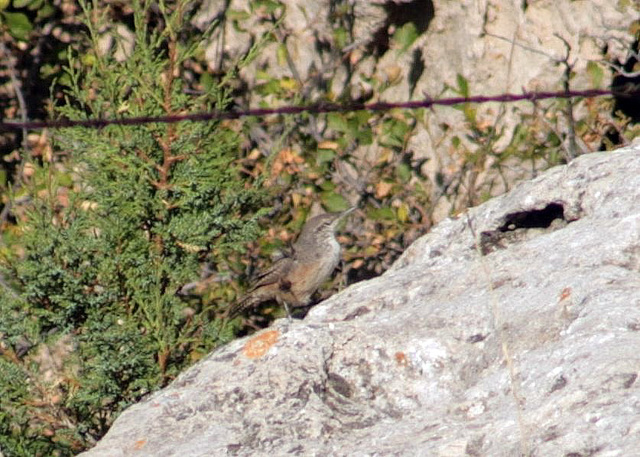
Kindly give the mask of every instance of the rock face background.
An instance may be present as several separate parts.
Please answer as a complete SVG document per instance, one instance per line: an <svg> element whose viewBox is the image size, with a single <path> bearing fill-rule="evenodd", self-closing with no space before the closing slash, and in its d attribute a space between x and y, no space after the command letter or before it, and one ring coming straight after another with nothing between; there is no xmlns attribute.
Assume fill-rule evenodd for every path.
<svg viewBox="0 0 640 457"><path fill-rule="evenodd" d="M630 2L606 0L548 0L526 1L500 0L369 0L333 1L283 0L282 22L273 41L267 43L253 62L242 70L240 77L248 88L254 89L265 81L255 75L260 72L279 78L294 78L299 86L298 92L304 104L348 93L347 98L372 102L381 100L391 102L460 96L458 74L465 80L470 95L494 95L527 91L563 91L568 62L573 67L569 85L574 90L610 87L614 74L609 64L628 62L635 37L631 25L638 17L637 7ZM468 161L456 145L458 141L472 152L479 146L468 138L471 121L463 110L436 106L419 119L405 150L413 153L416 160L426 159L421 171L431 183L443 182L444 188L457 182ZM211 0L203 5L194 22L203 29L230 11L252 12L240 28L231 20L225 20L208 47L207 56L212 71L223 69L225 60L233 61L273 31L273 25L259 9L251 9L249 0ZM476 127L482 131L493 128L498 132L493 149L506 155L514 128L525 119L541 117L537 142L544 143L551 131L560 136L565 154L570 150L569 122L566 116L543 116L547 108L553 113L564 111L565 102L553 100L536 103L535 108L530 102L474 105ZM517 160L511 160L509 170L498 177L492 168L496 160L491 159L486 163L476 163L481 181L491 182L484 190L493 196L505 192L504 178L508 184L533 177L542 164L532 167ZM454 201L440 189L433 191L433 219L439 221L468 205ZM342 10L353 12L352 33L354 41L342 47L336 37L341 15L349 15ZM580 153L599 151L601 145L601 135L590 135L578 131L577 148ZM358 145L352 154L362 160L379 157L382 147L375 137L373 145ZM404 51L396 38L396 32L408 25L414 25L417 37ZM273 140L280 132L273 128L258 141L260 151L266 155L273 153ZM254 106L264 103L271 107L284 102L255 96L244 103ZM588 103L577 103L573 113L577 120L594 107ZM611 109L600 106L601 124L607 124ZM359 177L358 170L345 166L345 174ZM290 56L288 64L282 56L284 47ZM314 120L321 132L324 125L321 120ZM350 195L349 201L354 201L358 195Z"/></svg>
<svg viewBox="0 0 640 457"><path fill-rule="evenodd" d="M277 455L332 456L516 456L632 456L640 450L640 206L640 147L582 156L566 166L557 167L501 196L441 224L416 241L382 277L356 284L315 307L302 322L277 321L271 328L223 347L181 375L172 385L123 413L106 436L84 456L273 456Z"/></svg>

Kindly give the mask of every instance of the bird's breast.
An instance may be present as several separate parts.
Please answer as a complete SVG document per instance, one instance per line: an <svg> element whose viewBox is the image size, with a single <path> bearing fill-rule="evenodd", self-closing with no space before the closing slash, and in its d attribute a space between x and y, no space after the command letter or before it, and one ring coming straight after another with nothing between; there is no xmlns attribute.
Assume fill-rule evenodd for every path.
<svg viewBox="0 0 640 457"><path fill-rule="evenodd" d="M297 258L291 275L299 280L293 282L292 291L298 298L302 302L306 302L322 283L328 279L340 261L340 246L335 239L333 242L325 244L322 249L312 252L307 250L306 255Z"/></svg>

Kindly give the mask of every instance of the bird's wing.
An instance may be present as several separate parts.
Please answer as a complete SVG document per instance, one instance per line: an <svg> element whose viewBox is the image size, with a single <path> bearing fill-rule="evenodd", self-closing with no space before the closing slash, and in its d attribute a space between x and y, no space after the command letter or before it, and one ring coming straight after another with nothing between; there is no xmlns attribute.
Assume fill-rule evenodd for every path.
<svg viewBox="0 0 640 457"><path fill-rule="evenodd" d="M234 318L245 310L253 307L266 300L275 299L274 288L268 286L279 283L286 276L293 266L294 260L289 257L283 257L275 262L271 267L260 274L251 288L247 293L229 308L225 318L229 320ZM283 288L283 284L278 284L277 289Z"/></svg>
<svg viewBox="0 0 640 457"><path fill-rule="evenodd" d="M251 288L249 293L261 287L276 283L286 276L293 266L294 260L290 257L284 257L279 259L269 268L259 274Z"/></svg>

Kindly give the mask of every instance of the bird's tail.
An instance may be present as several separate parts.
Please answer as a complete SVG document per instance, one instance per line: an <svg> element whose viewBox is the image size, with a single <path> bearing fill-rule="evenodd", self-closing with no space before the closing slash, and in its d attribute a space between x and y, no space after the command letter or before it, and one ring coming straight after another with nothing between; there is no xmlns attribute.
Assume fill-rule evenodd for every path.
<svg viewBox="0 0 640 457"><path fill-rule="evenodd" d="M265 299L259 294L253 293L249 293L240 298L240 299L230 306L225 317L229 320L233 319L242 313L246 310L254 307L261 303Z"/></svg>

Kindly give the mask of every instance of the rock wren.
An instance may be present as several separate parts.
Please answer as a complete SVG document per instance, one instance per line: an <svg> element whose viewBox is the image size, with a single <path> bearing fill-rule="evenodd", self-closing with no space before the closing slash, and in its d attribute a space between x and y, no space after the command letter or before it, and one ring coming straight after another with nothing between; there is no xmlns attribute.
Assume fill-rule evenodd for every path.
<svg viewBox="0 0 640 457"><path fill-rule="evenodd" d="M340 246L335 237L335 229L341 219L356 208L354 207L342 212L321 214L308 220L294 245L292 254L279 259L267 270L259 275L255 283L244 297L230 307L226 318L231 319L247 309L254 307L263 302L274 300L285 307L288 317L291 318L289 306L294 307L300 307L309 304L312 295L324 281L328 279L340 260Z"/></svg>

